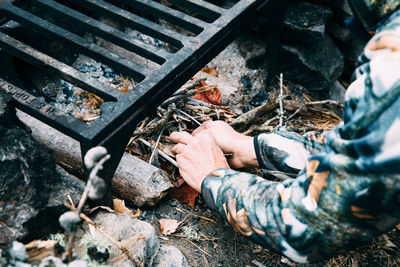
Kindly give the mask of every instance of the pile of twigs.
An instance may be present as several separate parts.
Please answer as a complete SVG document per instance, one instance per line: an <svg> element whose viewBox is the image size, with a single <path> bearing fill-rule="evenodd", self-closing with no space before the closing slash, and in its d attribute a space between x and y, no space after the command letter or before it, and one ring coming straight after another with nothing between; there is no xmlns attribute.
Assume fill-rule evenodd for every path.
<svg viewBox="0 0 400 267"><path fill-rule="evenodd" d="M248 135L252 135L277 130L284 130L293 131L303 134L311 131L319 133L328 130L341 121L341 113L342 103L331 100L324 100L314 101L307 95L296 96L284 85L281 77L279 86L273 95L272 100L266 102L260 106L251 108L248 112L239 115L230 112L231 107L212 104L205 101L191 98L197 94L215 89L218 85L205 85L205 79L193 79L188 82L158 108L156 113L142 121L134 132L128 146L127 151L157 166L161 166L176 178L176 162L170 150L174 144L167 138L172 131L186 131L191 132L204 122L210 120L222 120L228 123L238 131Z"/></svg>

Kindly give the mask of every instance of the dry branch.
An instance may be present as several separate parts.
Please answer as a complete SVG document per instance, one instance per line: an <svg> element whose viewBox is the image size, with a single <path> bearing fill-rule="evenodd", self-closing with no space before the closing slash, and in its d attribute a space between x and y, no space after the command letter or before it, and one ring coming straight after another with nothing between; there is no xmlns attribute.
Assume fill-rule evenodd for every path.
<svg viewBox="0 0 400 267"><path fill-rule="evenodd" d="M268 112L274 111L277 106L277 104L278 103L270 101L272 102L267 102L262 105L251 110L241 115L232 121L230 124L233 127L242 127L247 125L251 123L257 118Z"/></svg>
<svg viewBox="0 0 400 267"><path fill-rule="evenodd" d="M136 130L133 134L135 136L148 136L154 134L154 132L159 132L168 122L172 116L175 111L176 110L175 105L170 105L162 117L162 118L142 128Z"/></svg>
<svg viewBox="0 0 400 267"><path fill-rule="evenodd" d="M339 102L332 100L323 100L325 101L320 101L308 102L304 104L303 104L299 107L297 109L293 114L288 117L287 121L289 121L299 113L304 107L314 105L319 105L328 104L337 105L339 107L343 107L343 104Z"/></svg>

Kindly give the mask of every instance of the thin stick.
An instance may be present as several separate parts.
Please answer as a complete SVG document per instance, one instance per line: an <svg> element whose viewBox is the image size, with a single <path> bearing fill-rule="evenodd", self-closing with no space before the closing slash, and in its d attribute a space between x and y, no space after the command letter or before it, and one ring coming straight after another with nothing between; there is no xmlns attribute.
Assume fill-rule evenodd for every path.
<svg viewBox="0 0 400 267"><path fill-rule="evenodd" d="M206 254L211 257L211 255L202 249L190 240L188 239L185 240L190 243L202 252Z"/></svg>
<svg viewBox="0 0 400 267"><path fill-rule="evenodd" d="M171 97L165 101L165 102L161 104L161 107L165 107L169 105L169 104L176 103L181 100L184 99L188 98L195 95L197 93L194 91L190 91L188 92L183 94L179 94Z"/></svg>
<svg viewBox="0 0 400 267"><path fill-rule="evenodd" d="M271 123L279 118L279 116L277 115L272 118L268 120L260 126L256 125L251 126L248 130L243 133L244 135L248 135L252 133L256 130L261 132L264 131L268 130L267 128Z"/></svg>
<svg viewBox="0 0 400 267"><path fill-rule="evenodd" d="M208 79L206 78L200 78L202 79L198 79L191 81L186 82L186 84L184 85L176 91L173 95L174 96L182 95L185 94L196 87L199 86L201 81L204 81Z"/></svg>
<svg viewBox="0 0 400 267"><path fill-rule="evenodd" d="M201 81L204 81L208 79L206 78L199 78L201 79L197 79L191 82L192 84L185 88L183 89L185 90L182 90L187 92L187 90L193 89L199 85Z"/></svg>
<svg viewBox="0 0 400 267"><path fill-rule="evenodd" d="M149 164L153 165L154 158L155 158L158 152L158 149L154 149L159 147L158 146L160 141L160 139L165 128L165 126L160 132L159 136L158 137L154 148L152 152L149 160Z"/></svg>
<svg viewBox="0 0 400 267"><path fill-rule="evenodd" d="M274 110L277 106L276 102L272 101L268 101L260 106L253 109L241 115L231 122L230 125L233 127L244 127L252 122L261 116L266 113Z"/></svg>
<svg viewBox="0 0 400 267"><path fill-rule="evenodd" d="M102 169L103 168L103 164L110 158L110 155L108 154L106 155L98 161L91 171L86 186L82 195L79 203L77 209L77 214L80 214L87 199L88 194L90 185L93 178L93 177L97 175L98 171Z"/></svg>
<svg viewBox="0 0 400 267"><path fill-rule="evenodd" d="M215 84L210 84L212 85L208 85L197 88L195 88L192 90L196 93L200 93L209 91L217 87L217 85Z"/></svg>
<svg viewBox="0 0 400 267"><path fill-rule="evenodd" d="M202 124L190 115L187 113L179 109L175 109L180 112L189 118L193 121L200 126L202 125Z"/></svg>
<svg viewBox="0 0 400 267"><path fill-rule="evenodd" d="M216 221L215 221L212 219L208 218L204 216L201 216L189 211L183 210L179 208L175 207L175 209L183 213L187 213L200 218L211 222L217 224Z"/></svg>
<svg viewBox="0 0 400 267"><path fill-rule="evenodd" d="M157 132L162 129L169 120L173 114L176 109L174 104L170 104L172 105L169 105L166 111L163 115L158 121L150 122L147 125L147 126L141 129L137 129L133 134L133 136L147 136L152 134L155 132Z"/></svg>
<svg viewBox="0 0 400 267"><path fill-rule="evenodd" d="M77 214L80 215L84 205L87 199L89 191L89 188L92 182L93 177L97 176L98 171L102 169L103 168L103 164L110 158L110 154L107 154L97 162L91 171L86 185L85 187L77 208L75 209L75 205L72 206L75 210ZM73 242L75 238L75 231L73 231L70 235L68 242L67 255L68 262L73 260L72 254L72 250ZM73 202L70 196L69 199L72 204Z"/></svg>
<svg viewBox="0 0 400 267"><path fill-rule="evenodd" d="M279 108L280 106L279 113L279 128L283 128L284 111L283 106L283 73L280 73L280 86L279 103Z"/></svg>
<svg viewBox="0 0 400 267"><path fill-rule="evenodd" d="M163 157L169 162L173 165L178 168L178 165L176 161L159 149L157 148L159 155ZM154 149L154 147L148 142L142 138L140 138L136 139L145 145L151 148L152 149Z"/></svg>
<svg viewBox="0 0 400 267"><path fill-rule="evenodd" d="M73 260L72 253L73 253L72 250L73 244L75 237L75 232L72 232L69 237L67 247L68 245L67 249L67 253L66 256L69 262L71 262Z"/></svg>

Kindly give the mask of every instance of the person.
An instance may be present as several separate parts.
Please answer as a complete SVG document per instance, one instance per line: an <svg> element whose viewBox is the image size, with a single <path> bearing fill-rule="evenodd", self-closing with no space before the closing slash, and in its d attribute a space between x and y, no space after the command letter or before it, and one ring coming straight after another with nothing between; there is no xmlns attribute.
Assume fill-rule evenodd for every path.
<svg viewBox="0 0 400 267"><path fill-rule="evenodd" d="M355 73L355 78L346 92L343 121L328 133L323 144L288 131L280 131L261 134L253 138L239 134L223 121L207 122L190 134L186 132L173 132L169 138L177 143L174 148L180 172L187 183L201 193L207 205L220 214L234 229L261 245L277 252L296 262L307 263L320 261L358 246L389 230L400 221L400 45L400 1L389 0L385 1L351 0L351 4L362 25L371 29L371 25L380 20L374 36L368 43L360 59L360 64ZM272 173L280 173L283 177L298 176L281 182L270 181L255 175L234 170L248 166L257 166ZM223 153L233 153L232 157L226 159ZM367 15L365 20L362 15Z"/></svg>

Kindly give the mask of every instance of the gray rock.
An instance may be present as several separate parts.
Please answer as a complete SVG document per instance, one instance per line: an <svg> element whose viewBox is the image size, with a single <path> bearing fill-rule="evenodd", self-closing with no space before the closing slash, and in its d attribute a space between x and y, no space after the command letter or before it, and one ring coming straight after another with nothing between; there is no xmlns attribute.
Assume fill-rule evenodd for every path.
<svg viewBox="0 0 400 267"><path fill-rule="evenodd" d="M324 38L325 32L325 24L330 17L332 16L332 12L329 8L302 1L295 1L289 3L284 17L284 24L282 36L282 39L288 41L293 41L297 43L315 43L315 41L319 39Z"/></svg>
<svg viewBox="0 0 400 267"><path fill-rule="evenodd" d="M53 256L49 256L45 258L39 263L39 267L66 267L67 265L63 263L61 259Z"/></svg>
<svg viewBox="0 0 400 267"><path fill-rule="evenodd" d="M13 123L20 124L15 118L14 111L8 103L8 97L4 97L0 91L0 200L0 210L1 220L5 223L0 225L0 246L5 245L16 239L20 239L27 236L27 223L31 220L44 208L48 201L53 184L59 183L60 179L55 169L55 165L51 157L45 152L41 148L26 131L13 125Z"/></svg>
<svg viewBox="0 0 400 267"><path fill-rule="evenodd" d="M26 262L15 261L17 262L13 263L13 266L16 267L31 267L31 264L25 263Z"/></svg>
<svg viewBox="0 0 400 267"><path fill-rule="evenodd" d="M87 265L87 263L85 261L81 260L76 260L72 261L72 262L68 264L68 267L86 267Z"/></svg>
<svg viewBox="0 0 400 267"><path fill-rule="evenodd" d="M69 194L77 203L83 191L82 183L73 178L60 168L56 166L51 156L32 137L27 131L15 125L24 125L17 119L14 109L9 106L9 97L0 92L0 220L6 224L0 224L0 246L6 246L14 240L20 240L34 238L58 229L58 216L66 210L64 204L68 199Z"/></svg>
<svg viewBox="0 0 400 267"><path fill-rule="evenodd" d="M94 218L94 221L107 233L117 241L126 246L131 252L131 256L138 260L135 263L125 257L114 263L113 266L135 266L139 265L152 266L154 259L158 253L160 245L154 228L148 223L137 219L133 219L127 214L119 214L104 212L100 211ZM110 251L110 259L116 258L121 254L119 249L114 245L105 240L104 236L96 231L92 231L90 237L96 240L80 242L82 248L82 243L89 244L106 244L103 246L111 246ZM79 257L85 258L84 254ZM86 251L82 251L79 253L86 253ZM86 237L84 238L88 238L86 233Z"/></svg>
<svg viewBox="0 0 400 267"><path fill-rule="evenodd" d="M159 250L159 252L154 260L153 266L156 267L185 267L189 266L186 258L179 249L173 246L166 245L162 245Z"/></svg>
<svg viewBox="0 0 400 267"><path fill-rule="evenodd" d="M10 257L15 260L25 262L28 258L24 244L21 243L16 241L13 241L11 246L9 250Z"/></svg>
<svg viewBox="0 0 400 267"><path fill-rule="evenodd" d="M346 42L350 41L353 36L352 35L351 31L346 28L345 26L335 22L336 21L329 21L326 25L327 31L330 33L333 38L341 42Z"/></svg>
<svg viewBox="0 0 400 267"><path fill-rule="evenodd" d="M85 186L84 182L74 177L67 173L64 169L57 165L56 166L56 170L60 178L59 183L53 185L53 189L50 193L48 202L45 208L52 209L60 209L60 214L66 210L64 203L68 201L68 196L70 196L76 205L78 203L84 190Z"/></svg>
<svg viewBox="0 0 400 267"><path fill-rule="evenodd" d="M295 44L289 45L282 45L280 53L279 64L279 71L285 74L285 78L293 82L301 85L311 91L327 90L331 84L335 82L342 72L344 61L343 56L331 39L326 35L320 41L312 45Z"/></svg>

